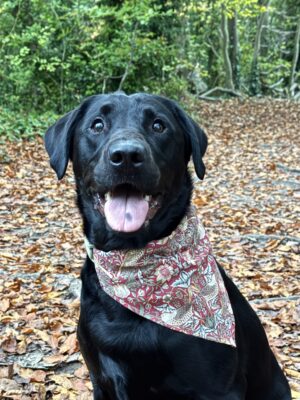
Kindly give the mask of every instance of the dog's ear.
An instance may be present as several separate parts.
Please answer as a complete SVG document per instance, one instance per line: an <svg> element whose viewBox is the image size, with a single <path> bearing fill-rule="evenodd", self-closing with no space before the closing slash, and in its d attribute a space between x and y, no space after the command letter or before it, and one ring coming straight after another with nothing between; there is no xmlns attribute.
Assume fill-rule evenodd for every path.
<svg viewBox="0 0 300 400"><path fill-rule="evenodd" d="M72 138L75 127L79 114L80 107L75 109L76 110L71 111L65 115L60 119L53 125L48 129L45 135L45 146L48 154L50 158L50 164L52 168L53 168L57 175L58 179L62 179L65 173L70 157L70 153Z"/></svg>
<svg viewBox="0 0 300 400"><path fill-rule="evenodd" d="M182 128L186 136L187 145L188 145L187 151L187 155L188 159L192 153L192 155L196 173L199 179L203 180L205 173L205 166L202 158L206 151L208 142L207 137L205 133L191 117L189 117L176 103L175 110L176 115L178 121Z"/></svg>

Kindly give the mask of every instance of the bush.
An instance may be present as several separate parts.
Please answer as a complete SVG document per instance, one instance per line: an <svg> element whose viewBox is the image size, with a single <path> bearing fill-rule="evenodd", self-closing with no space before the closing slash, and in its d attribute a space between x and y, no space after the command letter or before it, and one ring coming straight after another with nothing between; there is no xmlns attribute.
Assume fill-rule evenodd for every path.
<svg viewBox="0 0 300 400"><path fill-rule="evenodd" d="M43 114L39 114L32 112L17 112L13 110L6 108L0 107L0 145L6 139L15 140L20 138L31 139L37 135L43 135L48 127L54 123L58 117L57 115L52 112L48 112Z"/></svg>
<svg viewBox="0 0 300 400"><path fill-rule="evenodd" d="M113 91L121 87L127 92L142 91L154 91L178 97L185 88L182 80L176 75L176 61L178 54L178 48L168 35L178 24L178 20L172 8L164 8L153 0L96 2L89 0L82 0L78 2L59 0L48 2L41 0L25 0L21 2L14 0L4 2L1 11L1 32L0 36L2 44L0 51L1 66L0 71L1 106L13 110L21 109L38 113L47 109L62 113L73 107L81 98L91 94Z"/></svg>

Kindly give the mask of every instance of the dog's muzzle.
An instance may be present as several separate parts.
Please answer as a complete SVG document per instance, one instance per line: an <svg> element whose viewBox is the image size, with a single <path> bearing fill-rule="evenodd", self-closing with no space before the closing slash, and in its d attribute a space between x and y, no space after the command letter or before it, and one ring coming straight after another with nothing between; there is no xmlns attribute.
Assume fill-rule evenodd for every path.
<svg viewBox="0 0 300 400"><path fill-rule="evenodd" d="M95 169L100 171L98 178L100 183L108 182L105 189L96 195L95 202L96 208L102 213L111 229L117 232L124 232L128 233L135 232L147 224L148 221L153 218L160 205L161 193L154 191L160 175L158 168L154 162L149 144L137 135L127 137L119 137L113 138L108 144L104 152L105 156L104 162L107 167L107 176L103 176L100 165Z"/></svg>

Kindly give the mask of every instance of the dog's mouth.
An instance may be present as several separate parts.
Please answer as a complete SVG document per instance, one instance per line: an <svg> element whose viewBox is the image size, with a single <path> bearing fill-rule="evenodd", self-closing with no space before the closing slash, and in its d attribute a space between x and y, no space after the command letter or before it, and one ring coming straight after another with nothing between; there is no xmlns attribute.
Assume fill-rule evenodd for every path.
<svg viewBox="0 0 300 400"><path fill-rule="evenodd" d="M113 231L129 233L136 232L149 222L154 216L160 207L161 206L162 196L161 194L152 195L143 193L132 184L122 184L116 186L111 190L103 194L96 193L95 198L95 207L105 218L108 224Z"/></svg>

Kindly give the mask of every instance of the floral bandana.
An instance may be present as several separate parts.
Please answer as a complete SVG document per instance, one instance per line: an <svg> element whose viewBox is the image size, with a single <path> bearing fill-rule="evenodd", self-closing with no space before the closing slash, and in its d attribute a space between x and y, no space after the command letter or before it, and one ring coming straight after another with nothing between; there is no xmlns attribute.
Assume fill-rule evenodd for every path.
<svg viewBox="0 0 300 400"><path fill-rule="evenodd" d="M221 275L212 253L211 246L204 228L196 216L196 212L193 208L172 234L164 239L149 242L145 248L136 250L120 250L105 252L94 248L86 241L88 254L95 264L95 268L102 288L106 293L122 305L139 315L171 329L208 340L230 345L235 347L235 321L229 298Z"/></svg>

